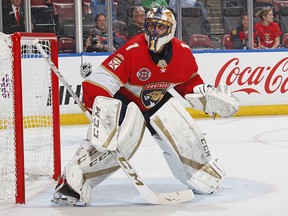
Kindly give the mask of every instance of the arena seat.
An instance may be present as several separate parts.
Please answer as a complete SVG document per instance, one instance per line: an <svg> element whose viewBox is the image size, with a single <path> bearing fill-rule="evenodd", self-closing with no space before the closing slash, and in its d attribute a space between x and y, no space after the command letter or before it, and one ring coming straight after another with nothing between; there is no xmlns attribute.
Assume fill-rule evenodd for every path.
<svg viewBox="0 0 288 216"><path fill-rule="evenodd" d="M230 34L231 29L235 28L241 24L241 15L243 14L244 10L244 8L240 7L227 7L223 9L222 17L223 21L224 30L225 34Z"/></svg>
<svg viewBox="0 0 288 216"><path fill-rule="evenodd" d="M74 8L74 3L64 3L60 2L60 3L57 2L53 2L53 6L54 12L55 15L59 15L59 18L60 16L62 21L66 19L71 19L73 18L74 20L74 13L75 15Z"/></svg>
<svg viewBox="0 0 288 216"><path fill-rule="evenodd" d="M281 1L283 0L274 0L272 1L273 7L273 12L274 18L276 21L277 22L280 24L280 16L279 14L282 7L288 7L288 2L287 0Z"/></svg>
<svg viewBox="0 0 288 216"><path fill-rule="evenodd" d="M56 33L56 23L54 19L53 13L53 9L52 8L47 6L48 5L41 5L39 1L37 6L37 4L31 6L31 14L33 17L35 21L34 25L35 29L34 30L35 32L39 32Z"/></svg>
<svg viewBox="0 0 288 216"><path fill-rule="evenodd" d="M284 48L288 48L288 33L284 33L283 35L282 33L281 43L281 47Z"/></svg>
<svg viewBox="0 0 288 216"><path fill-rule="evenodd" d="M92 12L90 5L91 0L82 0L83 6L83 14L91 14Z"/></svg>
<svg viewBox="0 0 288 216"><path fill-rule="evenodd" d="M51 0L52 3L65 3L63 4L69 3L73 3L74 5L74 0Z"/></svg>
<svg viewBox="0 0 288 216"><path fill-rule="evenodd" d="M75 40L73 38L67 37L61 37L59 38L58 39L58 45L59 53L73 53L75 50Z"/></svg>
<svg viewBox="0 0 288 216"><path fill-rule="evenodd" d="M287 1L283 0L285 1L277 0L273 0L273 8L274 14L275 12L277 16L278 15L282 7L288 7L288 1L286 0Z"/></svg>
<svg viewBox="0 0 288 216"><path fill-rule="evenodd" d="M239 1L237 0L221 0L221 3L223 7L221 8L230 7L239 7L240 5L239 6Z"/></svg>
<svg viewBox="0 0 288 216"><path fill-rule="evenodd" d="M57 32L58 35L65 35L64 32L65 34L64 24L73 22L75 18L74 3L64 2L66 1L56 2L59 0L53 0L53 7L54 15L58 27Z"/></svg>
<svg viewBox="0 0 288 216"><path fill-rule="evenodd" d="M45 0L30 0L31 7L32 6L46 5L47 5L45 2Z"/></svg>
<svg viewBox="0 0 288 216"><path fill-rule="evenodd" d="M193 7L189 8L182 8L182 39L187 43L189 43L189 38L190 40L191 35L198 34L205 34L204 27L204 18L201 9L197 7Z"/></svg>
<svg viewBox="0 0 288 216"><path fill-rule="evenodd" d="M214 47L213 47L211 39L206 35L198 34L195 34L191 35L191 36L189 40L189 47L192 49L214 49Z"/></svg>
<svg viewBox="0 0 288 216"><path fill-rule="evenodd" d="M282 34L287 33L288 33L288 6L285 6L281 7L281 8L279 12L279 18L280 26L282 33Z"/></svg>

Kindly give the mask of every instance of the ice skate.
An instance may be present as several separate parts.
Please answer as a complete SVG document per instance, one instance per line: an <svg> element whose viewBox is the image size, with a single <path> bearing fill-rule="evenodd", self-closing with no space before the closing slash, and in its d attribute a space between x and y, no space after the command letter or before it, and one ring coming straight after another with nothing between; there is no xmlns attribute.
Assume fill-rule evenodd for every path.
<svg viewBox="0 0 288 216"><path fill-rule="evenodd" d="M55 193L54 191L52 202L61 205L86 205L84 204L80 204L82 203L80 200L80 195L72 189L68 183L67 182L64 176L63 175L56 186L55 191Z"/></svg>

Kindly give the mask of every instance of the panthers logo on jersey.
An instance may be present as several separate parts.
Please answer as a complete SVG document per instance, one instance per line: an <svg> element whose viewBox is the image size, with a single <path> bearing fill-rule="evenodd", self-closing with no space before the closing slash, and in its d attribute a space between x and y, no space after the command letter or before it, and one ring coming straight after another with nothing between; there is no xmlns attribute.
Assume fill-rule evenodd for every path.
<svg viewBox="0 0 288 216"><path fill-rule="evenodd" d="M140 95L143 105L147 108L151 108L155 106L163 97L167 91L169 89L170 85L169 83L149 83L151 84L146 84L143 88Z"/></svg>

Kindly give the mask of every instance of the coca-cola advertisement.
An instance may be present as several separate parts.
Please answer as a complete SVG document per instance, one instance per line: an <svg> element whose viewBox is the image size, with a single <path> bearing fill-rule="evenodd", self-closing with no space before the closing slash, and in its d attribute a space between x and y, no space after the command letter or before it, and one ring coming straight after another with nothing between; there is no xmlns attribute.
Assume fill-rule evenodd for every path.
<svg viewBox="0 0 288 216"><path fill-rule="evenodd" d="M260 52L255 51L253 52L249 52L215 53L195 54L195 56L199 65L199 72L205 80L217 86L221 83L224 83L231 86L233 90L240 100L242 105L264 105L283 104L287 104L288 100L288 57L287 52Z"/></svg>
<svg viewBox="0 0 288 216"><path fill-rule="evenodd" d="M287 51L283 50L252 50L222 51L218 50L193 52L199 67L199 72L206 83L216 86L220 83L224 83L231 86L237 97L239 98L241 107L247 106L270 105L288 104L288 58ZM60 56L59 61L59 67L61 72L77 95L82 98L82 89L81 84L84 78L81 75L80 70L84 64L91 64L91 70L95 70L108 55L90 54L91 53L80 56ZM79 107L74 102L67 90L60 84L60 109L62 114L73 113L82 113ZM178 95L172 90L168 90L186 107L191 107L189 103Z"/></svg>

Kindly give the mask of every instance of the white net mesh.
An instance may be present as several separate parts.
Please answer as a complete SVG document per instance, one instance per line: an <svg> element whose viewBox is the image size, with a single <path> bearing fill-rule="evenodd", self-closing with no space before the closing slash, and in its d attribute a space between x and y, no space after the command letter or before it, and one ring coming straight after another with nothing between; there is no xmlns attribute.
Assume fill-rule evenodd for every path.
<svg viewBox="0 0 288 216"><path fill-rule="evenodd" d="M53 157L53 148L51 148L51 143L53 143L53 137L51 132L52 128L51 92L51 74L50 69L45 60L36 50L35 46L29 45L24 45L29 43L29 40L21 40L22 49L22 78L23 100L24 132L25 165L25 174L32 176L47 175L52 175L52 172L50 164ZM41 41L43 49L50 54L49 41ZM34 68L30 68L32 64Z"/></svg>
<svg viewBox="0 0 288 216"><path fill-rule="evenodd" d="M11 40L8 36L0 34L0 39L0 82L1 80L0 89L1 89L0 96L0 161L1 159L0 168L0 202L9 202L15 200L16 184L16 179L15 170L16 166L15 161L15 154L14 113L14 109L13 78L12 72L13 68L13 56L11 48L12 44Z"/></svg>
<svg viewBox="0 0 288 216"><path fill-rule="evenodd" d="M34 38L24 37L21 41L21 62L22 84L23 116L24 138L25 178L31 180L39 179L40 176L53 176L53 121L51 101L51 72L49 66L36 49L35 46L29 45ZM16 178L17 174L15 170L17 163L15 156L15 138L14 125L22 122L15 123L14 114L15 110L14 101L13 59L12 42L9 36L0 34L0 78L1 85L0 100L0 149L0 203L15 202L16 184ZM40 40L43 48L50 56L50 45L49 40Z"/></svg>

